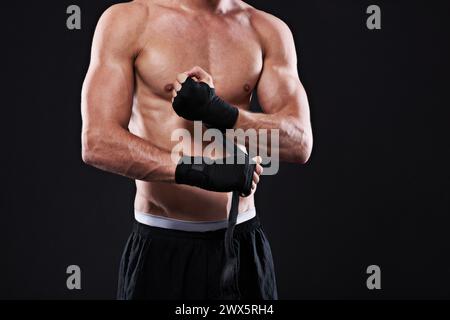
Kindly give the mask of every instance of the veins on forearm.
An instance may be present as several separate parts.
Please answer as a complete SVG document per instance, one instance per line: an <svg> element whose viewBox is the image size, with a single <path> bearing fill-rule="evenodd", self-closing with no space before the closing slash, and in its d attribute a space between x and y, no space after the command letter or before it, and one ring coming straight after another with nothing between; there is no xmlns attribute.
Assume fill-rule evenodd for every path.
<svg viewBox="0 0 450 320"><path fill-rule="evenodd" d="M280 154L288 152L297 146L302 144L305 137L305 131L306 131L295 117L289 115L273 114L268 114L254 113L243 111L240 115L236 128L245 130L252 129L259 131L260 129L264 129L268 130L268 147L270 150L271 140L270 142L271 134L270 130L278 130L280 147Z"/></svg>

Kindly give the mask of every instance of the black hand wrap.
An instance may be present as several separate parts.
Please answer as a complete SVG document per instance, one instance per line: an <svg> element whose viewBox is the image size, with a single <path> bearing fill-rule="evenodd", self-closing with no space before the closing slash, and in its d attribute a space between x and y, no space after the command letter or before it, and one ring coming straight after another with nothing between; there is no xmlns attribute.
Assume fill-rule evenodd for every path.
<svg viewBox="0 0 450 320"><path fill-rule="evenodd" d="M219 98L215 93L215 89L203 82L196 82L189 76L183 84L181 89L175 98L173 104L173 108L177 114L181 117L191 121L202 121L209 127L221 130L229 129L233 128L236 123L239 113L238 109Z"/></svg>
<svg viewBox="0 0 450 320"><path fill-rule="evenodd" d="M182 157L176 169L175 179L177 184L184 184L201 188L206 190L220 192L230 192L237 191L243 196L250 196L253 179L253 173L255 172L256 164L251 162L247 156L244 164L237 163L237 158L234 159L234 164L227 164L227 159L221 159L222 163L210 160L207 162L204 158L198 157Z"/></svg>

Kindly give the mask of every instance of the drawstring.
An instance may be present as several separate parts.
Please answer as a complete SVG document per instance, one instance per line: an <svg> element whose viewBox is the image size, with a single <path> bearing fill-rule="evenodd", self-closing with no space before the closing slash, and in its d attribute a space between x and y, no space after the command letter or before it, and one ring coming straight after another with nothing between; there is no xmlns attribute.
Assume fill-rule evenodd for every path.
<svg viewBox="0 0 450 320"><path fill-rule="evenodd" d="M240 294L238 284L238 260L236 247L234 246L233 235L237 220L239 203L239 193L235 191L232 196L231 210L229 214L228 227L225 234L224 244L225 250L225 261L222 272L221 279L221 283L222 299L229 300L239 300Z"/></svg>
<svg viewBox="0 0 450 320"><path fill-rule="evenodd" d="M225 300L240 300L240 293L238 283L239 267L236 247L234 245L234 231L237 221L239 205L240 195L237 191L234 191L232 195L231 209L230 209L228 221L228 227L226 231L224 240L225 254L225 260L220 281L221 294L221 298ZM228 152L232 153L232 155L236 155L236 160L240 156L245 156L248 162L248 158L242 150L238 148L234 141L231 143L226 143L226 138L224 134L223 143Z"/></svg>

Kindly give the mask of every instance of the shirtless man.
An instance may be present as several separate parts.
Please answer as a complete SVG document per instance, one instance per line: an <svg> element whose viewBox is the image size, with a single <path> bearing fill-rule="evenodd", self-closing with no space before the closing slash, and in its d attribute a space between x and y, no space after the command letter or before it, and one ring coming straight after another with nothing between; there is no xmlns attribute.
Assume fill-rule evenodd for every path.
<svg viewBox="0 0 450 320"><path fill-rule="evenodd" d="M249 166L215 165L216 176L207 176L211 186L192 180L192 176L171 160L172 149L177 142L171 141L172 132L180 127L193 131L193 121L189 120L190 107L197 110L197 91L185 91L188 82L192 86L201 84L203 89L215 88L215 94L223 100L206 111L209 115L194 120L205 120L207 125L221 129L228 128L280 130L279 160L303 164L309 159L312 147L312 134L307 97L298 75L296 52L291 32L282 21L239 0L137 0L112 6L103 15L98 24L93 41L91 63L83 86L82 101L83 128L82 133L82 159L89 165L134 179L137 189L135 203L136 223L121 260L118 299L222 299L219 281L223 260L223 238L233 190L249 196L241 198L234 242L238 251L239 273L236 281L241 299L277 299L277 293L273 263L269 245L255 213L254 194L263 167L254 164L245 181L228 181L231 171L240 176ZM254 88L264 113L258 114L248 111ZM181 104L188 107L186 116L174 107L183 92ZM214 192L212 185L223 187L224 192ZM190 94L195 104L189 106ZM208 175L208 164L202 167Z"/></svg>

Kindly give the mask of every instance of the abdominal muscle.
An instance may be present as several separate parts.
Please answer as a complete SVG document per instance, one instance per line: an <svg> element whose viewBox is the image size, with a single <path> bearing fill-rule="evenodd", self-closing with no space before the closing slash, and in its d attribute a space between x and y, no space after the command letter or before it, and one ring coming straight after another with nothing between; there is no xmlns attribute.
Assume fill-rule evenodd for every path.
<svg viewBox="0 0 450 320"><path fill-rule="evenodd" d="M215 221L228 219L227 218L231 203L231 193L221 193L206 191L201 189L188 186L164 183L160 183L136 181L137 191L135 201L135 210L140 212L188 221ZM241 199L239 206L239 213L244 212L254 208L254 204L253 197L249 198Z"/></svg>

